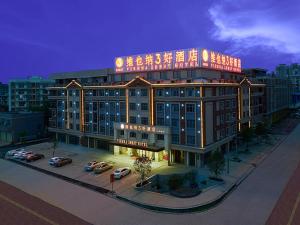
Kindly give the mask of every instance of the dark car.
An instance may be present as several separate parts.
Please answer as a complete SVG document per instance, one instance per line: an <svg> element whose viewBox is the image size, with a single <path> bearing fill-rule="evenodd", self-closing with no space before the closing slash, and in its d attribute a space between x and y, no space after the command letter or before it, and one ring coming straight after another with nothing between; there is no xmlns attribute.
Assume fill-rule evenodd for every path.
<svg viewBox="0 0 300 225"><path fill-rule="evenodd" d="M26 157L26 161L28 162L35 161L41 159L45 158L44 157L44 155L43 154L39 154L35 153L37 154L31 154Z"/></svg>
<svg viewBox="0 0 300 225"><path fill-rule="evenodd" d="M65 165L68 164L72 163L72 159L71 158L61 157L54 157L49 160L49 164L56 167L60 167Z"/></svg>

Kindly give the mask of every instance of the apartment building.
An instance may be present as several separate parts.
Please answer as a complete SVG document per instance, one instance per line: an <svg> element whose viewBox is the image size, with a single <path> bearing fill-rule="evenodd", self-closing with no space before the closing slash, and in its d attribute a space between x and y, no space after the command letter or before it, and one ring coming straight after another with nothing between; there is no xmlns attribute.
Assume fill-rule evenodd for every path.
<svg viewBox="0 0 300 225"><path fill-rule="evenodd" d="M30 111L34 108L42 107L48 96L48 90L45 88L50 85L54 84L54 81L43 79L42 77L34 76L27 79L17 79L9 81L9 96L8 100L9 106L9 111L14 112Z"/></svg>

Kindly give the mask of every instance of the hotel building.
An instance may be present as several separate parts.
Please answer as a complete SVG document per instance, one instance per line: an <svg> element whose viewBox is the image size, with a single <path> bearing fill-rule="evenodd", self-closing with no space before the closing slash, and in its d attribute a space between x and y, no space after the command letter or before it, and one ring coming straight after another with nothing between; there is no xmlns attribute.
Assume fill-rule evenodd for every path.
<svg viewBox="0 0 300 225"><path fill-rule="evenodd" d="M188 49L182 50L115 58L115 69L109 69L53 74L50 78L55 80L55 85L48 88L51 113L49 124L49 131L55 133L59 141L71 144L79 144L88 147L106 149L116 154L126 154L130 156L145 155L156 161L167 161L171 163L180 163L189 166L200 167L204 165L210 152L218 149L224 152L235 149L236 133L244 127L248 127L262 120L265 109L264 84L256 84L245 78L241 72L241 63L240 59L204 49Z"/></svg>

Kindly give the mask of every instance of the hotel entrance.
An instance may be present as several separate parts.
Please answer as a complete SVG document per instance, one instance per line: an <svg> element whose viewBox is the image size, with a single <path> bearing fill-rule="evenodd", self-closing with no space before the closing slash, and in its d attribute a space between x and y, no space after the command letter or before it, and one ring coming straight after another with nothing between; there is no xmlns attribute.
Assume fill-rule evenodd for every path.
<svg viewBox="0 0 300 225"><path fill-rule="evenodd" d="M134 148L130 146L131 147L127 146L114 145L113 150L114 148L114 155L120 155L118 154L127 155L133 158L138 157L145 156L152 160L153 161L157 162L161 161L167 157L165 157L166 153L167 152L162 149L155 151L147 149Z"/></svg>

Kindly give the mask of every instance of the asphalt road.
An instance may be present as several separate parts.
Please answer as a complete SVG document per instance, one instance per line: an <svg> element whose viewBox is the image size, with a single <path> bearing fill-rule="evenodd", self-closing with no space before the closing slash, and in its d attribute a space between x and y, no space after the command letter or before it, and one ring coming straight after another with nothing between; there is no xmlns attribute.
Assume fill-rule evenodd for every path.
<svg viewBox="0 0 300 225"><path fill-rule="evenodd" d="M190 225L194 224L201 225L260 225L265 224L281 194L297 166L300 158L300 126L298 126L280 146L267 158L262 162L244 182L219 205L215 208L205 212L178 215L174 214L166 214L145 210L80 187L6 161L0 160L0 179L44 200L69 212L93 224L103 224L107 225L114 224L126 225L143 224L185 224Z"/></svg>
<svg viewBox="0 0 300 225"><path fill-rule="evenodd" d="M22 191L12 186L7 184L0 181L0 223L4 225L19 225L23 224L38 225L57 225L61 224L84 225L90 224L64 211L45 202Z"/></svg>

